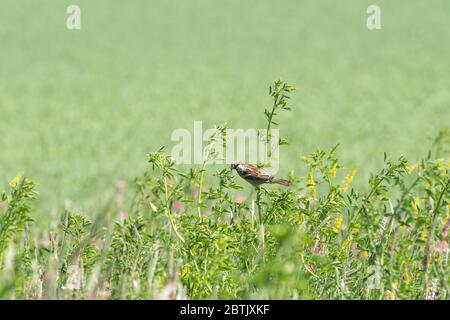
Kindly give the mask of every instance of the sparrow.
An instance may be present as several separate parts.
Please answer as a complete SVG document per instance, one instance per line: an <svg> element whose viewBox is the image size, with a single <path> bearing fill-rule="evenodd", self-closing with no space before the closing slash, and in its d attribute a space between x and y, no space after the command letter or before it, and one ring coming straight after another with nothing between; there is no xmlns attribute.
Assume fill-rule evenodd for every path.
<svg viewBox="0 0 450 320"><path fill-rule="evenodd" d="M255 165L246 163L239 161L231 163L230 170L236 170L240 176L242 178L246 181L251 184L255 187L259 187L261 184L268 183L275 183L287 187L291 184L288 180L284 179L280 179L273 176L268 173L261 168L259 168Z"/></svg>

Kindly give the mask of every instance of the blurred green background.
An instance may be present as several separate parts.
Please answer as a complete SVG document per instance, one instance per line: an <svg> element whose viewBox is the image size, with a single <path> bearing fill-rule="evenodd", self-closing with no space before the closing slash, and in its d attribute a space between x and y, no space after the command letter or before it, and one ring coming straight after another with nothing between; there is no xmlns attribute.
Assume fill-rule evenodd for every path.
<svg viewBox="0 0 450 320"><path fill-rule="evenodd" d="M281 174L293 169L300 173L303 167L297 156L313 151L318 146L325 148L340 142L339 154L345 166L357 165L359 182L381 165L384 150L394 158L402 154L413 160L425 154L430 144L428 140L450 121L450 33L449 22L450 2L446 0L372 1L357 0L333 1L189 0L177 1L157 0L111 1L107 0L47 1L1 0L0 6L0 187L4 186L20 170L39 183L40 200L37 204L42 213L61 208L69 202L85 211L94 210L114 191L115 182L122 177L130 181L145 169L148 152L164 145L171 148L170 135L175 128L192 128L194 120L204 120L204 128L223 121L233 128L264 127L263 109L271 105L267 88L279 76L298 88L292 99L293 112L280 116L281 134L291 142L281 153ZM382 30L370 31L366 28L367 6L375 2L382 9ZM69 3L81 6L82 30L72 32L65 27Z"/></svg>

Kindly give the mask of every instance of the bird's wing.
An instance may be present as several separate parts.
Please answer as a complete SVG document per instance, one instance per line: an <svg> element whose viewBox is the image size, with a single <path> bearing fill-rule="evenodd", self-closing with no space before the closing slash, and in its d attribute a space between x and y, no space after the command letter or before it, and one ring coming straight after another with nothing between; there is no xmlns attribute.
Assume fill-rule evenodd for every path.
<svg viewBox="0 0 450 320"><path fill-rule="evenodd" d="M272 176L263 170L254 165L250 164L245 164L245 172L243 172L243 176L245 179L257 181L266 182L273 178L272 177Z"/></svg>

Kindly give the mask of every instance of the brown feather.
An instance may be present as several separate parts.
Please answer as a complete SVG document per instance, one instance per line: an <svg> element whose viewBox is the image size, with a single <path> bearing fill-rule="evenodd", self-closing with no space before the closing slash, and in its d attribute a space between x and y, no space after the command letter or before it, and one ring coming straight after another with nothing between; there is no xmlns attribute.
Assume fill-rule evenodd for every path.
<svg viewBox="0 0 450 320"><path fill-rule="evenodd" d="M289 187L290 183L289 180L283 179L274 178L273 180L272 178L272 183L274 183L282 185L286 187Z"/></svg>
<svg viewBox="0 0 450 320"><path fill-rule="evenodd" d="M239 162L232 165L232 169L235 169L242 178L251 184L256 187L264 183L274 183L282 185L288 187L290 183L285 179L280 179L276 178L268 173L264 169L260 168L259 169L256 165Z"/></svg>

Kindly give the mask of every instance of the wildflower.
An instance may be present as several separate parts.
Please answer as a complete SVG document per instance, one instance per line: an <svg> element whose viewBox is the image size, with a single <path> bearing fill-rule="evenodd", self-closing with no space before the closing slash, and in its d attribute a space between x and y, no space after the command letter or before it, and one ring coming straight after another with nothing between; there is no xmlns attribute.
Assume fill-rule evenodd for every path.
<svg viewBox="0 0 450 320"><path fill-rule="evenodd" d="M426 241L426 240L428 236L428 231L425 229L423 229L420 234L420 239L424 241Z"/></svg>
<svg viewBox="0 0 450 320"><path fill-rule="evenodd" d="M325 252L325 247L323 243L319 242L318 243L317 242L313 248L308 248L308 251L313 254L317 256L323 256Z"/></svg>
<svg viewBox="0 0 450 320"><path fill-rule="evenodd" d="M308 164L309 162L309 160L307 156L300 156L300 160L301 160Z"/></svg>
<svg viewBox="0 0 450 320"><path fill-rule="evenodd" d="M425 300L434 300L436 297L438 290L438 283L437 279L433 279L431 288L427 288L425 298Z"/></svg>
<svg viewBox="0 0 450 320"><path fill-rule="evenodd" d="M449 170L450 170L450 158L446 160L442 159L438 159L434 161L435 167L444 171Z"/></svg>
<svg viewBox="0 0 450 320"><path fill-rule="evenodd" d="M356 173L356 168L352 168L348 174L344 177L343 183L340 189L342 192L346 192Z"/></svg>
<svg viewBox="0 0 450 320"><path fill-rule="evenodd" d="M364 250L365 251L362 251L360 256L362 260L365 260L368 256L368 251Z"/></svg>
<svg viewBox="0 0 450 320"><path fill-rule="evenodd" d="M335 162L329 170L328 175L330 179L331 180L332 180L336 177L337 167L337 163Z"/></svg>
<svg viewBox="0 0 450 320"><path fill-rule="evenodd" d="M120 210L118 215L119 219L119 221L121 221L122 222L128 218L128 213L126 211L122 210Z"/></svg>
<svg viewBox="0 0 450 320"><path fill-rule="evenodd" d="M303 215L301 211L298 212L298 216L297 218L298 224L301 224L303 220Z"/></svg>
<svg viewBox="0 0 450 320"><path fill-rule="evenodd" d="M184 265L181 272L181 277L183 277L188 273L189 269L188 265Z"/></svg>
<svg viewBox="0 0 450 320"><path fill-rule="evenodd" d="M418 197L414 197L413 201L412 202L412 207L413 211L417 213L419 210L420 202L420 198Z"/></svg>
<svg viewBox="0 0 450 320"><path fill-rule="evenodd" d="M438 240L435 245L435 249L436 253L440 254L443 253L448 253L450 252L448 242L444 240Z"/></svg>
<svg viewBox="0 0 450 320"><path fill-rule="evenodd" d="M345 251L349 248L351 244L353 239L352 235L350 235L344 242L341 247L341 251Z"/></svg>
<svg viewBox="0 0 450 320"><path fill-rule="evenodd" d="M448 232L450 228L450 219L446 219L448 220L445 222L443 227L440 233L439 239L436 243L435 245L435 249L436 253L440 254L443 253L449 253L449 246L447 240L446 240Z"/></svg>
<svg viewBox="0 0 450 320"><path fill-rule="evenodd" d="M343 219L343 215L341 212L336 218L333 224L332 231L335 233L337 233L339 230L342 224Z"/></svg>
<svg viewBox="0 0 450 320"><path fill-rule="evenodd" d="M121 194L123 194L125 191L126 185L126 181L124 179L120 179L116 184L117 192Z"/></svg>
<svg viewBox="0 0 450 320"><path fill-rule="evenodd" d="M443 241L447 238L448 232L450 228L450 217L444 224L444 225L440 233L440 240Z"/></svg>
<svg viewBox="0 0 450 320"><path fill-rule="evenodd" d="M67 280L66 284L62 287L62 289L71 291L75 290L79 290L81 288L82 276L82 275L78 266L79 265L71 265L68 267L67 274Z"/></svg>
<svg viewBox="0 0 450 320"><path fill-rule="evenodd" d="M417 168L418 170L419 164L417 163L415 163L406 167L406 171L408 175L412 174Z"/></svg>
<svg viewBox="0 0 450 320"><path fill-rule="evenodd" d="M240 195L235 198L235 202L241 204L245 202L245 197L241 195Z"/></svg>
<svg viewBox="0 0 450 320"><path fill-rule="evenodd" d="M10 187L15 188L19 182L23 175L23 173L21 172L17 174L9 183Z"/></svg>
<svg viewBox="0 0 450 320"><path fill-rule="evenodd" d="M316 193L315 182L312 170L310 170L308 174L307 181L307 186L309 190L311 197L314 198L316 197Z"/></svg>
<svg viewBox="0 0 450 320"><path fill-rule="evenodd" d="M387 290L385 294L385 299L388 300L395 300L395 292L390 290Z"/></svg>
<svg viewBox="0 0 450 320"><path fill-rule="evenodd" d="M177 282L175 280L171 280L160 290L158 298L156 299L163 300L174 300L176 297L177 286Z"/></svg>
<svg viewBox="0 0 450 320"><path fill-rule="evenodd" d="M172 210L176 212L180 212L182 210L183 206L181 202L177 200L173 202L172 206Z"/></svg>

